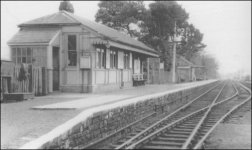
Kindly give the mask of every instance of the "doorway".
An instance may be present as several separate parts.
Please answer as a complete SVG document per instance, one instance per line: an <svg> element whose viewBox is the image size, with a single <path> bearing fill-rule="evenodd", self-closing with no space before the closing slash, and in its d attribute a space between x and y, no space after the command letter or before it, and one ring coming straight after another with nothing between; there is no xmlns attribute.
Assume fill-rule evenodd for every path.
<svg viewBox="0 0 252 150"><path fill-rule="evenodd" d="M59 47L53 47L53 91L58 91L59 89L59 80L60 82L59 77L60 77L59 74Z"/></svg>

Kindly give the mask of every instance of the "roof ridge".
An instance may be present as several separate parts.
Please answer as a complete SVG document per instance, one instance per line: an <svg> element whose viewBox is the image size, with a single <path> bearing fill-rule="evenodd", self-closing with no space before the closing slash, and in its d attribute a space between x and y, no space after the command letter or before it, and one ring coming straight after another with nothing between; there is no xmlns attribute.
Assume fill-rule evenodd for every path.
<svg viewBox="0 0 252 150"><path fill-rule="evenodd" d="M67 13L69 13L66 11L64 10L59 11L60 13L63 13L65 17L65 16L70 19L74 21L76 21L78 22L81 23L80 21L77 20L76 19L68 15ZM67 15L66 14L67 14Z"/></svg>
<svg viewBox="0 0 252 150"><path fill-rule="evenodd" d="M64 11L64 13L66 13L68 15L73 15L82 19L86 19L84 20L89 21L92 23L94 23L105 27L116 32L119 32L120 33L119 31L113 28L107 26L103 24L98 23L94 21L92 21L83 17L76 15L68 13L70 12ZM129 36L125 35L121 33L122 35L129 37L132 39L134 39ZM71 16L72 18L76 19L76 21L80 22L81 24L81 22L75 18ZM138 41L137 39L136 41Z"/></svg>
<svg viewBox="0 0 252 150"><path fill-rule="evenodd" d="M70 13L64 10L61 12L63 12L68 15L72 18L74 19L83 25L96 32L103 35L103 36L107 36L99 32L94 30L94 29L91 28L86 25L85 26L82 22L75 18L76 17L81 18L79 19L84 19L84 20L94 24L96 24L104 27L115 32L118 32L120 35L135 41L140 43L147 47L147 48L154 49L148 46L142 42L131 37L119 32L118 30L114 29L103 24L98 23L94 21L92 21L83 17ZM123 41L118 41L120 42L121 42ZM117 41L119 40L115 40ZM127 44L126 42L125 44ZM143 48L142 46L141 48ZM144 49L146 49L145 47Z"/></svg>
<svg viewBox="0 0 252 150"><path fill-rule="evenodd" d="M28 21L19 25L19 27L26 26L45 25L49 25L62 24L62 25L66 24L73 25L75 24L82 25L88 29L89 29L94 32L97 33L103 37L107 38L112 41L127 45L147 51L154 53L158 53L158 52L141 41L140 41L122 33L117 30L100 23L90 20L84 17L73 14L64 10L62 10L55 13L51 14Z"/></svg>

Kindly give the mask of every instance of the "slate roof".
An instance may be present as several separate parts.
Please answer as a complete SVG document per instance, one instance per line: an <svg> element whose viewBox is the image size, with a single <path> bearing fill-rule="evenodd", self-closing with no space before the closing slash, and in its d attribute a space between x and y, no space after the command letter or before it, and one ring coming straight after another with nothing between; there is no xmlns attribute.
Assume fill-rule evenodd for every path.
<svg viewBox="0 0 252 150"><path fill-rule="evenodd" d="M70 17L69 16L65 11L60 11L60 12L48 15L38 18L28 21L19 25L20 27L30 25L43 25L47 24L52 25L57 25L62 24L60 25L73 24L80 24L80 22L79 22L74 19Z"/></svg>
<svg viewBox="0 0 252 150"><path fill-rule="evenodd" d="M37 43L44 44L45 44L49 43L54 36L59 30L59 28L26 28L22 30L21 30L16 34L14 35L10 41L8 41L8 44L12 45L16 45L20 44L24 45L25 44L33 44L33 45Z"/></svg>
<svg viewBox="0 0 252 150"><path fill-rule="evenodd" d="M84 18L65 11L60 11L56 13L55 14L49 15L39 18L23 23L19 25L20 27L25 26L44 25L74 25L79 24L84 26L92 30L109 39L110 40L129 45L135 47L137 47L150 52L157 54L157 51L147 46L141 42L134 39L117 31L117 30L110 28L106 26L89 20Z"/></svg>

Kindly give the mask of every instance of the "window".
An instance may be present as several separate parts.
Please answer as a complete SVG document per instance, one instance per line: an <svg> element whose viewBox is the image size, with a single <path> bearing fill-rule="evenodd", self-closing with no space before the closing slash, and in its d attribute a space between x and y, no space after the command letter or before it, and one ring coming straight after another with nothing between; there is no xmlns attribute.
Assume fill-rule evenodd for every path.
<svg viewBox="0 0 252 150"><path fill-rule="evenodd" d="M115 50L111 50L110 53L110 68L117 68L117 52Z"/></svg>
<svg viewBox="0 0 252 150"><path fill-rule="evenodd" d="M17 64L24 63L31 64L32 62L32 49L30 48L24 47L22 48L12 48L12 61Z"/></svg>
<svg viewBox="0 0 252 150"><path fill-rule="evenodd" d="M16 48L12 48L12 61L15 63L17 63L17 52Z"/></svg>
<svg viewBox="0 0 252 150"><path fill-rule="evenodd" d="M32 63L32 49L31 48L27 48L27 63Z"/></svg>
<svg viewBox="0 0 252 150"><path fill-rule="evenodd" d="M77 47L76 49L77 45L76 40L76 35L68 35L68 66L76 66L77 64Z"/></svg>
<svg viewBox="0 0 252 150"><path fill-rule="evenodd" d="M129 61L130 57L129 59L130 56L128 52L124 52L124 69L129 69Z"/></svg>
<svg viewBox="0 0 252 150"><path fill-rule="evenodd" d="M96 57L97 56L96 60L97 58L96 67L99 68L106 68L106 50L103 48L96 48L97 53Z"/></svg>
<svg viewBox="0 0 252 150"><path fill-rule="evenodd" d="M32 64L36 66L47 66L47 49L46 47L38 46L34 46L28 47L23 46L19 47L13 47L11 48L12 54L11 52L12 57L12 61L16 64L26 63L27 64Z"/></svg>

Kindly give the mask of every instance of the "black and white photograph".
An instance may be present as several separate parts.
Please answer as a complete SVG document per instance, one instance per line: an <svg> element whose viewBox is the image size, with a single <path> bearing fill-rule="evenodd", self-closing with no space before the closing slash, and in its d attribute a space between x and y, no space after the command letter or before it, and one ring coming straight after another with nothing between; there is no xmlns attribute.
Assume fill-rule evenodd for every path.
<svg viewBox="0 0 252 150"><path fill-rule="evenodd" d="M45 1L7 1L1 1L1 132L1 149L251 149L251 1L176 1L172 0L162 1L77 1L73 0Z"/></svg>

